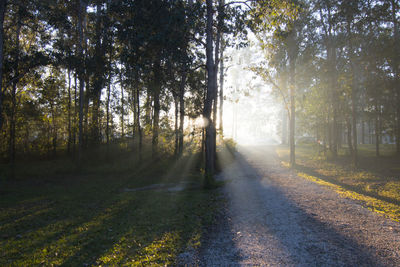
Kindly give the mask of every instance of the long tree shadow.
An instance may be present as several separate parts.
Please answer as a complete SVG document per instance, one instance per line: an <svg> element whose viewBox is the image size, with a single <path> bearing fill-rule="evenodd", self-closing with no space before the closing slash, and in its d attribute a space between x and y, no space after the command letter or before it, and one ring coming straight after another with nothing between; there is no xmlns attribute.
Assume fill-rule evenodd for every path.
<svg viewBox="0 0 400 267"><path fill-rule="evenodd" d="M58 251L60 247L65 249L65 253L68 253L69 248L64 245L59 246L58 241L63 240L62 243L69 239L71 235L75 235L79 228L87 222L92 220L101 215L103 209L113 205L116 193L115 190L108 188L101 190L97 190L95 186L92 190L87 190L81 188L79 193L71 193L64 192L58 196L49 193L40 203L50 203L44 207L36 207L37 203L32 203L33 206L28 206L29 212L25 213L12 223L3 224L1 228L1 233L8 233L3 238L2 249L7 248L3 256L11 262L18 262L22 259L21 255L32 258L46 258L48 253L49 248L53 247L53 253L58 254L61 258L63 253ZM84 194L93 195L96 191L100 198L94 201L92 197L85 197Z"/></svg>
<svg viewBox="0 0 400 267"><path fill-rule="evenodd" d="M156 168L164 169L168 180L179 180L183 177L168 177L174 174L163 167L163 163L160 167L150 166L153 170L140 177L125 176L114 179L110 177L94 178L83 184L78 182L67 190L60 190L51 194L45 192L45 207L38 206L36 202L27 207L28 211L16 214L12 217L19 220L13 223L9 216L4 216L2 221L7 223L0 232L1 239L0 243L1 253L4 257L0 262L6 263L35 265L40 264L49 265L53 264L65 266L111 264L122 264L128 260L136 260L144 265L156 262L160 264L173 261L180 249L197 238L196 235L200 235L201 224L206 223L202 218L209 207L203 206L211 196L210 192L204 192L198 189L180 192L123 192L123 188L128 185L139 184L150 184L156 181L156 176L162 176ZM184 163L193 164L197 157L185 159L177 165L169 166L182 166L179 170L183 170L187 176L190 168ZM159 254L158 258L151 260L146 257L155 254ZM35 195L29 196L23 201L35 200ZM64 184L56 185L64 189ZM142 180L134 182L134 178ZM159 248L164 251L158 253Z"/></svg>
<svg viewBox="0 0 400 267"><path fill-rule="evenodd" d="M79 237L71 242L70 246L80 245L80 250L63 262L63 266L79 263L84 264L88 262L95 265L102 264L123 264L132 263L140 265L171 264L176 258L181 250L197 242L201 235L202 225L207 223L205 216L210 206L203 206L209 198L213 195L198 188L192 188L179 192L154 192L150 191L130 192L124 192L120 193L121 200L120 204L112 207L110 214L99 224L92 228L85 234L98 233L95 239L86 239L85 243L79 243ZM160 181L178 181L186 178L197 159L196 155L179 160L171 165L169 170Z"/></svg>
<svg viewBox="0 0 400 267"><path fill-rule="evenodd" d="M243 258L238 248L235 243L235 240L237 236L232 230L232 220L227 213L228 208L224 202L222 205L220 203L219 209L214 218L214 223L205 227L205 235L204 235L201 243L201 247L199 251L199 261L197 264L200 266L233 266L240 263Z"/></svg>
<svg viewBox="0 0 400 267"><path fill-rule="evenodd" d="M217 209L214 214L212 224L208 224L202 239L201 246L199 250L199 262L195 265L204 266L233 266L242 261L242 256L235 243L236 235L232 230L232 219L229 214L229 204L224 198L223 189L225 188L221 187L216 189L218 192L219 199ZM225 147L220 152L217 159L218 169L220 172L216 177L217 182L224 182L223 186L226 187L231 181L230 177L226 177L225 169L229 168L237 162L235 150L233 151Z"/></svg>
<svg viewBox="0 0 400 267"><path fill-rule="evenodd" d="M118 205L113 206L111 212L102 220L70 242L69 247L79 246L79 250L63 262L62 266L70 266L76 264L91 264L95 265L108 264L118 265L133 262L140 265L146 265L172 263L177 256L179 251L185 247L196 235L202 233L197 231L201 229L202 219L201 211L193 209L193 194L199 194L206 198L206 192L192 191L175 193L161 192L156 195L145 192L135 192L133 197L131 192L122 193L124 200ZM195 206L199 209L208 208ZM86 238L91 236L94 238Z"/></svg>
<svg viewBox="0 0 400 267"><path fill-rule="evenodd" d="M267 236L273 236L272 240L277 240L281 249L287 257L286 261L279 263L300 266L386 266L386 263L374 257L376 251L368 246L361 244L338 231L330 225L304 210L299 204L288 198L278 186L268 181L269 179L262 168L254 167L254 159L250 162L246 155L236 153L238 168L224 174L226 179L239 181L238 183L232 182L227 184L228 209L238 209L230 213L236 214L236 218L223 217L218 223L226 226L222 230L228 231L225 235L225 244L227 250L221 249L215 252L214 259L226 259L226 266L233 266L257 262L257 257L263 257L263 252L271 248L269 243L272 239L263 239ZM257 242L257 251L251 251L251 256L243 253L249 252L239 244L236 231L242 231L238 228L234 230L232 220L246 220L242 225L252 235L250 242ZM262 159L263 153L258 153L258 160ZM210 239L218 242L218 238L213 238L210 235ZM293 236L287 233L293 233L298 236ZM212 236L219 233L212 232ZM207 257L202 259L207 262ZM243 202L248 204L241 206ZM233 249L236 253L230 253ZM273 261L268 263L274 265Z"/></svg>
<svg viewBox="0 0 400 267"><path fill-rule="evenodd" d="M374 155L366 155L361 152L358 159L358 170L365 171L374 175L375 176L380 177L391 180L399 180L400 170L399 168L400 158L398 155L382 155L378 157ZM347 155L343 155L338 157L334 163L340 164L344 168L351 170L353 167L351 163L352 161L351 157Z"/></svg>
<svg viewBox="0 0 400 267"><path fill-rule="evenodd" d="M364 189L358 186L347 184L339 181L333 176L329 176L321 174L318 172L313 168L304 165L296 164L295 169L304 173L308 175L316 177L320 179L339 186L347 190L371 197L396 205L400 205L400 201L396 199L389 197L383 196L373 192L364 190Z"/></svg>

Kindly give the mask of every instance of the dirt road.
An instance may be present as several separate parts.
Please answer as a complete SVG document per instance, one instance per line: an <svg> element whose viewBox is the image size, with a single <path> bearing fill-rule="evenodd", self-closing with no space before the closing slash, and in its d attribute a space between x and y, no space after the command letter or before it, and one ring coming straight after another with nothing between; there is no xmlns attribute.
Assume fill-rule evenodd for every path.
<svg viewBox="0 0 400 267"><path fill-rule="evenodd" d="M343 198L330 189L298 177L288 169L281 167L272 147L249 147L241 149L235 162L225 169L220 178L229 181L223 190L223 196L226 200L226 205L216 225L210 231L197 257L190 263L202 266L400 266L400 224L368 210L353 200Z"/></svg>

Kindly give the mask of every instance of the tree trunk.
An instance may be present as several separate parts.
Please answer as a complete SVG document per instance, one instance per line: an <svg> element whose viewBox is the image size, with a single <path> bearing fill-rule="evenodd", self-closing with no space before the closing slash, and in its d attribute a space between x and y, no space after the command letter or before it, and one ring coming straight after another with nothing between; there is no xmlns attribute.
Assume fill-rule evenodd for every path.
<svg viewBox="0 0 400 267"><path fill-rule="evenodd" d="M16 146L15 146L16 126L16 114L17 104L16 97L17 83L16 80L13 84L11 94L11 99L10 120L10 128L9 151L10 161L13 166L15 162L15 152Z"/></svg>
<svg viewBox="0 0 400 267"><path fill-rule="evenodd" d="M84 77L84 90L83 119L83 138L82 142L83 148L87 148L89 139L89 107L91 94L90 93L90 76L89 69L87 64L89 57L89 39L87 34L84 34L88 29L88 18L86 14L86 10L89 0L83 0L85 4L85 15L82 20L84 33L83 35L83 40L84 48L83 46L84 63L84 67L83 71Z"/></svg>
<svg viewBox="0 0 400 267"><path fill-rule="evenodd" d="M224 88L224 52L225 46L223 36L222 34L221 39L220 59L220 75L219 80L220 78L219 98L219 128L220 134L223 138L223 116Z"/></svg>
<svg viewBox="0 0 400 267"><path fill-rule="evenodd" d="M83 151L83 122L84 90L84 71L82 65L79 68L79 125L78 148L78 164L81 164ZM78 46L78 55L81 61L84 62L83 47L84 34L83 33L83 16L85 16L86 10L86 4L83 0L79 0L78 23L78 33L79 37Z"/></svg>
<svg viewBox="0 0 400 267"><path fill-rule="evenodd" d="M349 52L350 63L352 72L352 76L351 99L352 103L351 106L352 114L353 136L353 149L352 160L354 167L358 167L358 154L357 147L358 143L357 138L357 108L356 101L358 85L358 73L357 64L354 53L353 49L352 38L353 38L351 30L351 22L353 18L349 16L347 22L347 32L348 36L349 48L350 54Z"/></svg>
<svg viewBox="0 0 400 267"><path fill-rule="evenodd" d="M95 49L95 66L93 86L92 85L93 90L92 94L93 98L91 129L92 144L97 145L100 143L100 115L101 93L103 85L103 74L104 62L103 62L102 39L101 32L102 28L101 17L101 13L102 5L98 2L96 6L96 19L95 32L96 36Z"/></svg>
<svg viewBox="0 0 400 267"><path fill-rule="evenodd" d="M161 82L161 63L159 57L156 62L154 67L153 96L154 105L153 122L153 126L152 147L152 158L157 160L158 156L159 133L159 126L160 104Z"/></svg>
<svg viewBox="0 0 400 267"><path fill-rule="evenodd" d="M107 48L109 49L109 53L108 66L109 71L107 79L107 88L106 95L107 93L106 100L106 143L107 157L109 156L110 138L110 110L111 92L112 72L112 64L113 50L113 46L111 45Z"/></svg>
<svg viewBox="0 0 400 267"><path fill-rule="evenodd" d="M90 96L91 98L90 91L90 82L89 77L88 70L85 66L85 79L84 86L85 84L84 95L84 104L83 109L84 117L83 124L84 122L83 129L83 147L87 149L89 142L89 112ZM86 56L88 52L85 50L84 54Z"/></svg>
<svg viewBox="0 0 400 267"><path fill-rule="evenodd" d="M1 131L3 124L3 94L5 90L3 87L3 61L4 55L3 51L4 43L4 19L6 7L6 0L2 0L1 2L0 0L0 131Z"/></svg>
<svg viewBox="0 0 400 267"><path fill-rule="evenodd" d="M376 156L379 157L380 155L380 126L379 128L380 122L380 111L379 107L378 100L376 100L375 107L376 114L375 115L375 138L376 152Z"/></svg>
<svg viewBox="0 0 400 267"><path fill-rule="evenodd" d="M340 122L338 125L338 143L337 145L338 149L342 148L342 144L343 136L344 132L343 134L343 126Z"/></svg>
<svg viewBox="0 0 400 267"><path fill-rule="evenodd" d="M347 119L346 121L347 125L347 141L349 152L351 157L353 157L354 149L353 151L352 138L352 126L350 120L351 119Z"/></svg>
<svg viewBox="0 0 400 267"><path fill-rule="evenodd" d="M68 112L68 134L67 149L67 153L70 154L71 152L72 137L71 122L71 110L72 106L71 91L71 71L69 67L67 71L68 79L68 102L67 106Z"/></svg>
<svg viewBox="0 0 400 267"><path fill-rule="evenodd" d="M202 162L205 162L205 128L202 128L201 135L201 156Z"/></svg>
<svg viewBox="0 0 400 267"><path fill-rule="evenodd" d="M10 133L9 150L10 160L12 165L12 169L14 169L16 148L15 142L16 134L16 124L17 102L16 95L17 91L17 87L19 79L19 63L20 57L19 59L20 53L20 35L22 23L21 18L21 10L19 9L17 13L17 27L16 31L15 56L14 66L15 70L15 75L11 93L11 99L10 122Z"/></svg>
<svg viewBox="0 0 400 267"><path fill-rule="evenodd" d="M50 159L51 142L51 132L52 126L51 128L50 120L47 120L47 146L46 144L47 151L47 155Z"/></svg>
<svg viewBox="0 0 400 267"><path fill-rule="evenodd" d="M52 132L53 134L52 139L52 143L53 157L55 157L57 153L57 126L56 122L55 109L53 103L51 106L52 128Z"/></svg>
<svg viewBox="0 0 400 267"><path fill-rule="evenodd" d="M182 74L180 87L179 94L179 107L180 115L179 134L179 143L178 147L179 151L178 152L179 156L182 156L183 152L184 140L184 132L183 134L184 128L184 119L185 113L184 98L185 88L187 73L185 70Z"/></svg>
<svg viewBox="0 0 400 267"><path fill-rule="evenodd" d="M332 74L331 75L331 94L332 100L331 98L332 104L332 128L331 139L332 143L330 147L334 159L338 158L337 157L337 153L338 141L337 143L338 135L338 130L337 132L338 124L338 118L337 120L338 114L338 101L336 89L337 84L336 73L336 52L334 47L330 47L331 53L331 59L330 57L331 63L330 62Z"/></svg>
<svg viewBox="0 0 400 267"><path fill-rule="evenodd" d="M140 93L138 85L138 83L136 83L136 105L137 113L136 111L137 117L137 126L139 138L139 160L141 160L142 156L142 132L140 120L140 110L141 112L140 105ZM136 79L138 79L138 76L136 76Z"/></svg>
<svg viewBox="0 0 400 267"><path fill-rule="evenodd" d="M396 95L396 115L397 119L396 134L396 151L399 156L400 154L400 89L399 78L400 74L399 65L399 60L400 54L399 56L400 51L399 47L400 43L400 36L398 22L396 16L396 12L397 14L398 10L396 10L396 2L395 0L391 0L391 4L392 10L391 11L392 18L392 22L394 26L394 47L395 49L393 57L394 57L394 68L396 83L395 82L396 89L395 91Z"/></svg>
<svg viewBox="0 0 400 267"><path fill-rule="evenodd" d="M73 156L75 159L76 153L76 141L77 125L78 103L78 94L77 81L78 77L76 70L74 73L74 108L73 127Z"/></svg>
<svg viewBox="0 0 400 267"><path fill-rule="evenodd" d="M292 81L290 87L290 106L291 114L289 120L290 118L290 136L289 140L290 144L290 166L293 167L296 165L295 158L295 92L294 85L293 81ZM294 77L290 79L292 80L295 78Z"/></svg>
<svg viewBox="0 0 400 267"><path fill-rule="evenodd" d="M287 145L287 135L288 117L288 113L286 108L284 107L283 106L282 113L282 143L283 145Z"/></svg>
<svg viewBox="0 0 400 267"><path fill-rule="evenodd" d="M330 94L327 102L330 102L330 107L328 116L327 129L327 137L330 150L334 159L337 157L337 143L338 133L337 129L338 119L337 120L338 112L338 107L337 82L336 59L336 51L335 40L333 35L335 22L332 18L331 6L328 0L326 7L326 11L324 16L322 9L320 4L319 9L320 17L324 32L324 44L326 49L327 59L327 66L329 74L328 82ZM327 23L324 22L324 17L327 17Z"/></svg>
<svg viewBox="0 0 400 267"><path fill-rule="evenodd" d="M323 150L324 156L326 159L327 155L327 130L329 123L329 118L326 118L325 122L324 120L323 129L323 141L322 139L323 145ZM328 117L328 114L327 115Z"/></svg>
<svg viewBox="0 0 400 267"><path fill-rule="evenodd" d="M353 152L352 159L354 167L358 168L358 151L357 146L358 148L357 131L357 117L356 98L356 91L357 86L356 82L353 82L352 95L352 114L353 134ZM355 79L354 76L353 79Z"/></svg>
<svg viewBox="0 0 400 267"><path fill-rule="evenodd" d="M174 105L175 109L174 111L175 115L174 132L175 133L174 156L177 157L179 153L179 131L178 127L179 109L179 102L178 96L175 95L174 98Z"/></svg>
<svg viewBox="0 0 400 267"><path fill-rule="evenodd" d="M222 25L220 15L221 17L222 7L222 2L221 0L219 1L218 14L218 24L216 36L216 39L214 55L215 60L214 65L214 86L213 109L213 116L212 120L214 125L213 126L213 131L214 129L213 136L214 140L213 141L213 145L214 161L215 161L217 157L216 152L217 136L216 127L217 119L218 97L218 72L219 56L221 33L221 29ZM214 162L214 166L216 166L216 162L215 162Z"/></svg>
<svg viewBox="0 0 400 267"><path fill-rule="evenodd" d="M125 136L124 127L124 114L125 110L124 103L124 84L122 78L122 66L119 74L121 93L121 116L120 120L121 124L121 136L122 140L123 140Z"/></svg>
<svg viewBox="0 0 400 267"><path fill-rule="evenodd" d="M327 115L326 132L327 143L329 150L331 150L332 144L332 128L331 115L329 112ZM329 110L330 112L330 109Z"/></svg>
<svg viewBox="0 0 400 267"><path fill-rule="evenodd" d="M152 99L151 90L152 89L148 88L147 93L145 107L145 124L148 125L152 125L152 114L151 116L152 107L151 109L152 103Z"/></svg>
<svg viewBox="0 0 400 267"><path fill-rule="evenodd" d="M373 144L374 142L372 131L372 125L373 123L371 117L368 121L368 140L369 144Z"/></svg>
<svg viewBox="0 0 400 267"><path fill-rule="evenodd" d="M205 142L205 187L211 187L214 181L213 175L214 173L214 154L213 150L214 144L213 145L214 137L213 135L214 131L214 123L212 120L211 115L213 99L215 96L215 71L213 49L213 0L206 0L207 8L206 40L206 56L207 78L207 92L205 101L204 106L203 115L207 125L206 127Z"/></svg>
<svg viewBox="0 0 400 267"><path fill-rule="evenodd" d="M289 79L290 93L290 116L289 118L290 122L289 129L290 135L289 139L290 149L290 166L293 167L296 165L295 156L295 120L296 116L295 111L295 88L296 62L297 58L298 50L295 38L296 33L293 29L289 36L288 40L289 45L288 50L289 48L289 61L290 65L289 67L290 75Z"/></svg>
<svg viewBox="0 0 400 267"><path fill-rule="evenodd" d="M365 123L364 119L362 119L361 124L361 143L364 144L365 144Z"/></svg>
<svg viewBox="0 0 400 267"><path fill-rule="evenodd" d="M131 108L133 112L133 116L132 135L132 150L134 151L136 147L136 142L137 124L137 117L136 100L137 102L136 96L137 84L135 78L134 87L129 90L131 102Z"/></svg>
<svg viewBox="0 0 400 267"><path fill-rule="evenodd" d="M93 97L92 116L92 125L91 129L92 133L91 132L92 137L92 141L94 145L95 145L99 144L101 140L100 129L100 105L101 101L100 99L101 95L101 91L96 90L94 93Z"/></svg>
<svg viewBox="0 0 400 267"><path fill-rule="evenodd" d="M111 74L109 74L107 88L106 108L106 138L107 150L109 150L110 136L110 109L111 91Z"/></svg>

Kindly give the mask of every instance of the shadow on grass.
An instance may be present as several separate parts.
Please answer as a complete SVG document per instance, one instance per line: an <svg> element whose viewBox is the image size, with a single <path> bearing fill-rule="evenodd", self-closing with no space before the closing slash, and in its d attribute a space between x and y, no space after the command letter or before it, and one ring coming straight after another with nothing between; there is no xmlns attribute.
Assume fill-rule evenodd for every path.
<svg viewBox="0 0 400 267"><path fill-rule="evenodd" d="M367 172L372 174L383 179L390 180L398 181L400 178L400 157L396 155L386 155L377 157L374 155L365 155L360 152L359 155L359 161L357 170ZM339 165L347 170L353 170L354 167L351 164L352 160L350 156L342 156L344 155L338 157L336 161L332 162Z"/></svg>
<svg viewBox="0 0 400 267"><path fill-rule="evenodd" d="M297 166L293 168L308 175L314 176L323 180L342 187L347 190L351 191L396 205L400 205L400 200L397 193L393 193L394 197L383 195L376 191L368 190L366 188L375 190L377 188L385 191L385 185L391 183L398 184L400 178L399 157L394 154L394 146L386 146L385 155L380 157L375 156L369 145L360 145L359 162L359 167L356 171L352 165L351 157L348 155L341 155L335 160L326 161L314 157L316 151L314 146L299 146L295 153L298 160ZM346 178L346 172L349 177L349 182L339 180L336 175L325 175L318 172L317 169L325 169L329 171L333 169L341 171L340 177ZM284 160L288 161L288 148L281 146L277 148L280 150L279 156ZM359 183L354 184L353 182Z"/></svg>
<svg viewBox="0 0 400 267"><path fill-rule="evenodd" d="M179 192L159 192L155 191L135 192L124 192L122 189L128 186L141 186L159 182L175 182L187 179L201 183L201 177L196 169L191 166L198 160L196 156L182 158L179 162L167 159L156 162L148 161L139 168L133 163L128 167L124 166L124 171L118 172L113 176L113 169L121 165L117 164L104 174L95 169L89 173L60 178L45 178L44 189L42 182L32 187L31 181L22 179L8 188L9 192L1 202L0 233L0 265L49 265L53 264L66 266L87 264L92 265L105 264L118 265L131 261L142 265L153 264L172 264L180 251L189 244L200 240L202 224L207 224L210 206L213 199L213 193L195 189ZM122 164L128 164L125 160Z"/></svg>
<svg viewBox="0 0 400 267"><path fill-rule="evenodd" d="M396 199L388 197L382 196L373 192L371 192L364 190L358 186L350 185L339 181L333 176L327 176L319 173L313 168L304 165L298 164L293 168L308 175L313 176L330 183L340 186L345 189L351 191L367 196L375 198L392 204L399 205L400 205L400 201Z"/></svg>

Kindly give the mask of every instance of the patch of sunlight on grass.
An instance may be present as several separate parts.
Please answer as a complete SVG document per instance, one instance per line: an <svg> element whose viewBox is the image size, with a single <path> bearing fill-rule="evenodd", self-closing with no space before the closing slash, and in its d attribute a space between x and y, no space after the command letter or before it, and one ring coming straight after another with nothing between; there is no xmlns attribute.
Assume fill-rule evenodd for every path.
<svg viewBox="0 0 400 267"><path fill-rule="evenodd" d="M346 155L339 156L337 161L327 161L320 157L315 156L317 152L314 147L305 145L296 147L296 160L298 164L296 170L299 176L322 185L330 187L337 191L340 195L358 200L371 210L388 216L396 221L400 221L400 181L395 177L391 176L385 171L395 169L397 165L396 161L394 157L386 157L376 158L373 152L369 146L362 146L359 155L363 168L355 169L351 166L351 162ZM290 166L288 162L289 150L287 146L278 146L276 150L282 166L289 168ZM389 156L393 147L384 147ZM381 168L380 164L384 164L385 168Z"/></svg>
<svg viewBox="0 0 400 267"><path fill-rule="evenodd" d="M106 265L117 266L167 266L174 265L176 258L181 251L183 247L188 247L197 248L202 244L200 243L202 234L200 227L196 227L196 228L187 242L185 240L185 231L171 231L163 233L159 238L149 242L142 242L145 240L135 235L135 231L130 231L128 232L106 252L95 261L100 266Z"/></svg>
<svg viewBox="0 0 400 267"><path fill-rule="evenodd" d="M174 257L177 252L177 248L175 244L177 243L180 237L178 233L174 232L170 232L165 234L160 240L153 241L151 244L145 247L139 251L137 259L133 261L133 266L159 265L169 265L173 263Z"/></svg>
<svg viewBox="0 0 400 267"><path fill-rule="evenodd" d="M124 262L132 247L128 244L133 241L128 238L124 237L108 251L98 259L97 263L116 266L121 264L125 266L165 266L173 264L179 250L177 244L181 238L180 234L177 232L167 232L159 239L155 240L146 246L143 246L139 243L134 244L140 248L135 252L135 256L131 261Z"/></svg>
<svg viewBox="0 0 400 267"><path fill-rule="evenodd" d="M285 168L290 168L290 163L285 161L281 161L282 166L287 167Z"/></svg>
<svg viewBox="0 0 400 267"><path fill-rule="evenodd" d="M332 188L333 189L342 196L360 201L369 209L375 212L380 213L386 215L392 219L396 221L400 221L400 206L381 200L352 191L346 189L342 187L332 183L325 181L314 176L308 175L304 173L299 172L298 175L299 176L315 183Z"/></svg>
<svg viewBox="0 0 400 267"><path fill-rule="evenodd" d="M395 182L391 181L393 182L389 182L384 185L384 189L381 194L384 196L392 198L400 196L400 184L399 182Z"/></svg>
<svg viewBox="0 0 400 267"><path fill-rule="evenodd" d="M187 243L186 247L199 248L201 245L201 236L202 236L200 231L198 230L200 229L196 229L196 230L192 235L188 242ZM212 222L207 222L210 223Z"/></svg>

